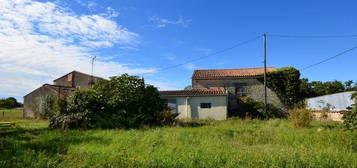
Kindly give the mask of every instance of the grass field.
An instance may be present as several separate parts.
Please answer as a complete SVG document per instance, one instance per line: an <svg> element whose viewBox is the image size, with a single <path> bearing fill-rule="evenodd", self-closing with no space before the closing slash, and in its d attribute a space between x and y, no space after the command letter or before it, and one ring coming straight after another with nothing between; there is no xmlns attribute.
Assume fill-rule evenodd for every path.
<svg viewBox="0 0 357 168"><path fill-rule="evenodd" d="M136 167L270 167L319 167L323 168L332 167L357 167L357 132L344 131L339 123L326 123L314 122L311 127L303 129L293 129L290 122L286 120L272 120L266 121L233 119L228 121L216 122L210 121L202 122L203 126L191 127L175 127L153 128L137 130L47 130L48 121L39 120L16 120L17 124L15 127L0 127L0 167Z"/></svg>
<svg viewBox="0 0 357 168"><path fill-rule="evenodd" d="M23 113L22 109L0 109L0 121L5 121L18 120L22 120L23 118Z"/></svg>

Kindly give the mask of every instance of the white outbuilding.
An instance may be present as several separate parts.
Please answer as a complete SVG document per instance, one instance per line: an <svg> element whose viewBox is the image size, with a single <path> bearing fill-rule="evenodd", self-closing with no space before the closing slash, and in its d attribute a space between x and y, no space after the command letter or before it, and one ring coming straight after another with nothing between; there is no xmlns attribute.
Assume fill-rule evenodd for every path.
<svg viewBox="0 0 357 168"><path fill-rule="evenodd" d="M223 120L227 119L227 105L228 101L227 96L227 91L223 88L215 88L213 89L198 89L182 90L164 91L160 91L161 98L167 99L167 101L172 113L178 113L178 119L191 119L195 120L200 119L206 119Z"/></svg>

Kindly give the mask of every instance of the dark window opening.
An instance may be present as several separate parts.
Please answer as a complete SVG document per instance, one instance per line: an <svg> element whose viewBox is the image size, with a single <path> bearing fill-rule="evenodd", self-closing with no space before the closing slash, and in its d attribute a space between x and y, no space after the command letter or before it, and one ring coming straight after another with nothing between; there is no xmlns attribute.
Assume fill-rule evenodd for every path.
<svg viewBox="0 0 357 168"><path fill-rule="evenodd" d="M236 95L239 96L247 96L248 94L248 88L246 83L239 83L241 84L237 84L236 87Z"/></svg>
<svg viewBox="0 0 357 168"><path fill-rule="evenodd" d="M171 113L174 113L172 114L177 113L177 110L176 99L167 99L167 105L169 106Z"/></svg>
<svg viewBox="0 0 357 168"><path fill-rule="evenodd" d="M200 108L211 108L211 103L200 103Z"/></svg>

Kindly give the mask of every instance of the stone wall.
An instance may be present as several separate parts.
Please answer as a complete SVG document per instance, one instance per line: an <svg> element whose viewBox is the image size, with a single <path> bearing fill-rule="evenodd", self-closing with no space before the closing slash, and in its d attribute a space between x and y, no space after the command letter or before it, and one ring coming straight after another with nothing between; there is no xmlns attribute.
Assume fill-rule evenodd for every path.
<svg viewBox="0 0 357 168"><path fill-rule="evenodd" d="M238 107L238 101L237 101L239 97L236 94L236 86L239 84L246 84L247 94L247 96L255 100L260 102L264 102L264 85L256 79L254 78L237 78L235 79L230 79L208 80L199 80L193 79L192 82L192 87L195 88L208 88L223 87L228 90L229 94L228 98L229 100L229 111L231 112L235 111ZM274 93L271 89L267 88L267 101L269 104L273 104L277 107L279 108L283 108L283 105L278 97L275 92Z"/></svg>
<svg viewBox="0 0 357 168"><path fill-rule="evenodd" d="M56 85L73 87L74 88L82 90L85 89L89 89L93 83L91 82L96 83L99 81L104 79L97 77L82 73L74 71L62 77L55 80L54 83Z"/></svg>
<svg viewBox="0 0 357 168"><path fill-rule="evenodd" d="M322 121L332 121L343 122L342 118L343 116L346 112L347 111L314 111L313 114L315 120Z"/></svg>
<svg viewBox="0 0 357 168"><path fill-rule="evenodd" d="M70 95L74 90L74 88L62 87L61 87L46 84L24 96L24 112L23 114L25 118L40 118L40 114L43 113L43 103L45 103L45 101L46 97L51 96L57 98L64 98Z"/></svg>

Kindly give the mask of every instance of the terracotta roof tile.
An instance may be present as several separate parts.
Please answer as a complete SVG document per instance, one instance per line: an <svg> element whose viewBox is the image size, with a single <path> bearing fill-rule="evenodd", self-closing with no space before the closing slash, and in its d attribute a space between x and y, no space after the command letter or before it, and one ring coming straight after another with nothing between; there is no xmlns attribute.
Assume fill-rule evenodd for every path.
<svg viewBox="0 0 357 168"><path fill-rule="evenodd" d="M218 95L226 95L227 93L225 89L223 88L214 88L210 89L199 89L181 90L176 90L164 91L160 91L160 95L163 96L195 96Z"/></svg>
<svg viewBox="0 0 357 168"><path fill-rule="evenodd" d="M193 74L192 79L216 79L229 78L240 77L238 78L247 77L252 77L256 76L261 75L264 73L264 68L262 67L258 68L251 68L231 69L215 69L199 70L195 70ZM268 72L277 70L273 67L267 67L267 70Z"/></svg>

